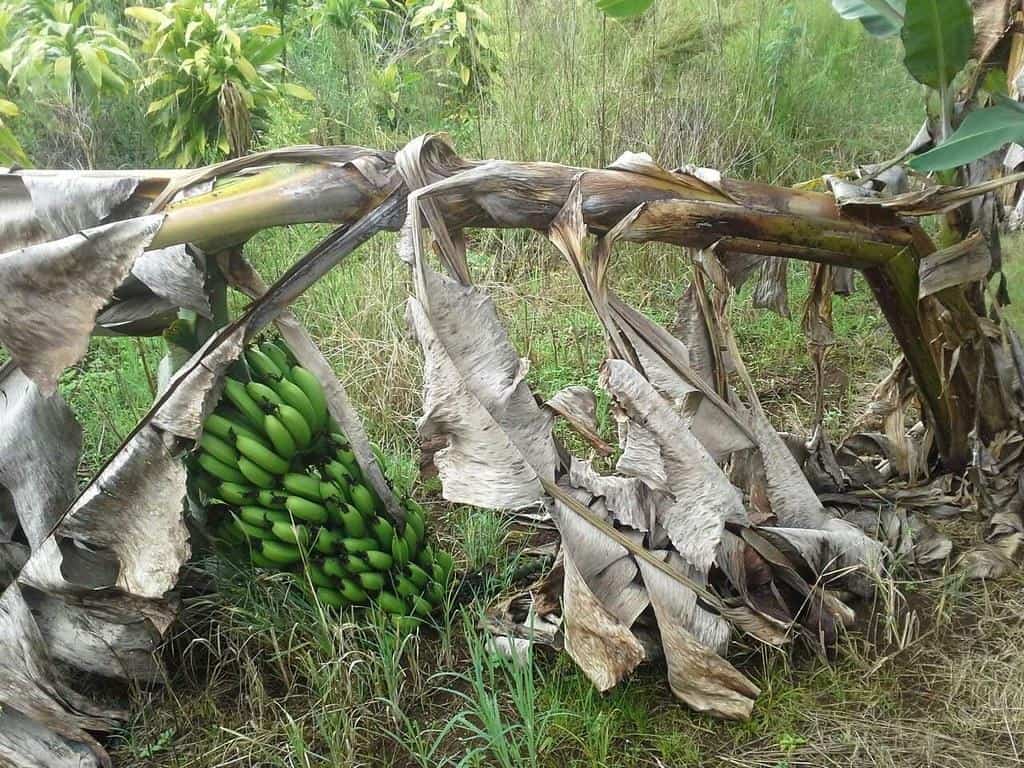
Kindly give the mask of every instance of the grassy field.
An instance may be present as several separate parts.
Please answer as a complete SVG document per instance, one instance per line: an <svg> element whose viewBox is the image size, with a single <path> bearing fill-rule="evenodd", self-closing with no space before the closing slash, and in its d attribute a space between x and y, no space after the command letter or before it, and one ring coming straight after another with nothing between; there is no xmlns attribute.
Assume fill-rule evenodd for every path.
<svg viewBox="0 0 1024 768"><path fill-rule="evenodd" d="M204 558L194 564L191 581L211 579L216 592L185 595L183 615L166 644L166 685L136 692L133 719L113 741L116 764L127 766L504 766L765 766L1006 766L1024 764L1024 663L1018 650L1024 635L1020 578L993 585L963 584L958 577L898 571L880 585L871 619L844 640L837 659L825 661L798 648L778 651L735 643L730 658L763 689L750 722L727 724L691 713L673 699L656 663L607 695L598 694L566 657L538 650L532 664L513 666L488 654L480 612L511 583L526 538L494 511L452 507L438 500L436 483L417 481L415 423L420 407L419 353L408 338L403 314L409 279L391 237L379 237L322 280L296 306L360 409L372 437L400 464L444 542L457 553L465 583L434 629L400 641L385 629L323 615L284 581ZM312 141L396 148L425 130L446 130L463 154L599 165L626 151L648 151L664 165L707 164L735 176L789 184L892 156L911 138L921 119L921 95L900 66L898 45L870 40L858 25L842 24L823 0L659 0L643 23L604 22L588 1L488 2L502 53L497 79L468 113L452 114L429 79L409 77L394 121L378 120L380 61L331 28L296 36L289 54L295 77L317 93L316 102L279 110L260 139L265 147ZM594 386L605 342L577 282L549 244L536 235L473 233L470 259L477 281L495 298L521 355L530 359L530 385L543 397L572 382ZM86 427L83 477L98 467L149 404L161 344L104 338L63 378L62 390ZM803 432L809 422L813 375L799 323L808 280L803 265L792 266L789 319L751 308L748 285L737 298L733 319L744 356L776 427ZM838 434L855 418L874 382L886 371L896 347L862 284L853 296L835 299L836 346L829 357L827 426ZM664 248L623 246L611 268L615 288L655 319L669 322L691 268L682 253ZM278 275L327 232L324 227L306 226L260 234L245 251L268 279ZM108 160L112 166L153 162L147 142L137 136ZM1024 244L1008 246L1008 272L1024 285ZM966 520L949 532L967 538L975 522ZM615 430L602 402L602 427L610 438Z"/></svg>

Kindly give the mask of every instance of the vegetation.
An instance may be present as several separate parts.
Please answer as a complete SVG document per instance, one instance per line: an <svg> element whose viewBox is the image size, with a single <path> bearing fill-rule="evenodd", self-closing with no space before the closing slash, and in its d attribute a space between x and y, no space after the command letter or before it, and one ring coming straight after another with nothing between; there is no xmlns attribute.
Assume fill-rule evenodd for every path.
<svg viewBox="0 0 1024 768"><path fill-rule="evenodd" d="M853 762L882 765L1011 763L1016 758L1021 668L1011 651L1020 634L1018 584L968 588L953 574L921 583L909 571L880 586L880 600L913 605L905 624L866 626L835 663L751 647L741 666L765 689L754 721L725 726L680 709L653 673L602 698L564 657L516 665L493 656L479 627L480 609L512 580L523 536L487 510L450 509L435 500L429 517L472 572L458 603L436 619L437 632L407 639L382 626L330 622L284 579L206 560L197 566L219 586L215 594L191 600L166 652L174 667L167 691L140 691L136 719L120 737L117 762L126 765L208 765L233 761L271 765L670 765L741 764L775 766ZM872 42L856 26L839 24L820 0L757 3L656 2L638 22L605 21L591 3L523 5L438 2L385 7L337 0L311 9L310 33L292 37L286 74L277 14L220 17L235 12L183 0L131 13L148 30L141 53L149 117L126 163L170 158L182 166L262 147L308 141L398 146L414 126L448 129L470 154L602 164L626 150L647 150L669 166L693 162L737 176L792 184L897 154L920 123L917 89L901 68L898 42ZM415 476L413 415L419 392L418 359L406 341L402 305L408 275L386 240L372 243L310 291L297 307L400 473ZM507 321L536 391L548 395L598 367L605 341L576 281L538 238L487 232L471 240L470 259ZM86 470L95 469L148 403L159 345L97 338L86 360L66 377L62 388L86 423ZM813 372L797 322L751 309L748 287L733 317L744 354L776 426L799 431L809 423ZM836 302L837 347L828 363L828 427L843 430L891 359L894 346L870 297L863 291ZM656 245L624 250L613 266L613 279L628 300L668 324L688 268ZM264 272L277 275L326 232L321 226L261 233L246 250ZM11 128L38 164L54 164L46 134L63 126L14 121ZM805 272L796 268L789 290L797 307L810 289ZM278 92L296 94L308 87L312 101L278 101ZM603 402L599 426L610 437L615 423ZM431 498L437 484L418 480L415 496ZM149 158L143 135L156 137L160 153Z"/></svg>

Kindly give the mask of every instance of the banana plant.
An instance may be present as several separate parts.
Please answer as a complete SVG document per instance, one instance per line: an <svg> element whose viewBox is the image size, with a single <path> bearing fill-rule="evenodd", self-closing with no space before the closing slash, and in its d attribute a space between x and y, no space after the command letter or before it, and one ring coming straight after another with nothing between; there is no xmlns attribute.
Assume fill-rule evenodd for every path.
<svg viewBox="0 0 1024 768"><path fill-rule="evenodd" d="M175 0L157 8L138 6L126 8L126 15L143 25L142 47L147 57L141 90L152 98L146 111L161 141L160 158L170 158L180 167L242 154L250 149L254 132L275 102L285 96L308 100L314 97L308 89L292 82L278 82L285 71L281 58L286 40L276 25L263 22L254 6L246 2Z"/></svg>
<svg viewBox="0 0 1024 768"><path fill-rule="evenodd" d="M76 3L65 0L21 0L11 5L11 26L8 32L10 43L0 54L0 65L7 73L11 83L32 93L52 88L72 107L82 99L95 100L112 93L123 94L129 92L128 84L138 71L127 43L120 38L108 19L92 11L88 0Z"/></svg>

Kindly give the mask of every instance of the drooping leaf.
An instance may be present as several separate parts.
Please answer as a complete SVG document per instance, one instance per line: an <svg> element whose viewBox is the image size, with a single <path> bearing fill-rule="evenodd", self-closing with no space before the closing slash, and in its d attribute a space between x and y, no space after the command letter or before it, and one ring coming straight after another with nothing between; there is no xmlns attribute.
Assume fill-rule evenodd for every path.
<svg viewBox="0 0 1024 768"><path fill-rule="evenodd" d="M0 340L20 367L47 392L52 391L60 372L84 354L99 310L128 275L134 262L148 245L161 224L162 216L149 216L100 226L62 239L0 254L0 279L6 287L0 311Z"/></svg>
<svg viewBox="0 0 1024 768"><path fill-rule="evenodd" d="M1006 98L992 106L972 111L947 140L935 148L913 158L907 163L914 169L923 172L939 171L966 165L1012 142L1024 142L1024 110Z"/></svg>
<svg viewBox="0 0 1024 768"><path fill-rule="evenodd" d="M517 509L536 504L544 497L539 478L552 479L557 459L550 433L551 418L538 407L525 381L526 362L520 359L510 343L490 298L474 286L463 286L420 263L416 264L416 298L411 298L406 306L409 323L424 352L424 413L418 425L421 438L444 436L449 444L434 455L445 498L455 502L495 508Z"/></svg>
<svg viewBox="0 0 1024 768"><path fill-rule="evenodd" d="M886 37L893 36L899 33L903 25L906 0L832 0L833 9L844 19L860 21L868 32L877 37Z"/></svg>
<svg viewBox="0 0 1024 768"><path fill-rule="evenodd" d="M907 0L902 36L905 50L904 63L913 77L922 84L935 89L946 89L969 59L974 38L973 27L973 17L969 0Z"/></svg>

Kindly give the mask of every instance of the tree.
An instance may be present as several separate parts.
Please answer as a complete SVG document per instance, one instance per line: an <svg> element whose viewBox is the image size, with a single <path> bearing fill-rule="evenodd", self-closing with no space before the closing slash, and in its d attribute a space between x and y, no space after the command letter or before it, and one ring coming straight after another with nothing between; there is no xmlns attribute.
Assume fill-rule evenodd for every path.
<svg viewBox="0 0 1024 768"><path fill-rule="evenodd" d="M7 8L7 47L0 51L0 65L7 74L9 84L36 97L53 96L70 115L67 121L70 128L78 132L78 141L88 166L92 165L91 138L83 127L100 101L110 95L128 93L128 82L138 71L127 44L120 39L108 20L100 14L92 13L89 0L73 3L66 0L18 0Z"/></svg>
<svg viewBox="0 0 1024 768"><path fill-rule="evenodd" d="M149 29L143 41L147 74L140 87L152 97L147 110L162 141L160 158L172 157L178 167L243 154L251 148L255 123L259 124L276 100L284 95L311 100L312 94L301 85L277 81L285 70L279 59L286 43L277 26L261 22L256 7L246 2L175 0L158 9L146 7L129 7L125 14L143 23Z"/></svg>

